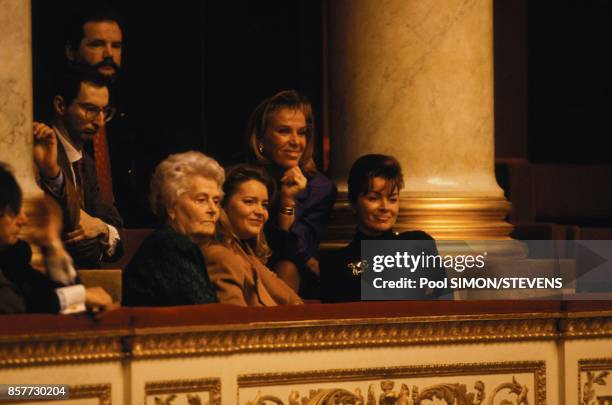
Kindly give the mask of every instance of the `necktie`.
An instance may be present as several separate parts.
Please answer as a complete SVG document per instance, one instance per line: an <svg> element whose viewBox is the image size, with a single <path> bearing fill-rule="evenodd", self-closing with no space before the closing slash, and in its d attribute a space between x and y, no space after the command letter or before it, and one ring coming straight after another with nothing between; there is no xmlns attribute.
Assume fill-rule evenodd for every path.
<svg viewBox="0 0 612 405"><path fill-rule="evenodd" d="M96 174L100 190L100 197L105 203L112 204L114 201L111 171L111 165L109 155L106 131L106 127L101 127L93 139L94 158L96 167Z"/></svg>
<svg viewBox="0 0 612 405"><path fill-rule="evenodd" d="M83 171L82 158L77 161L73 162L73 169L75 176L75 185L79 194L79 199L81 208L84 209L85 204L84 198L83 175Z"/></svg>

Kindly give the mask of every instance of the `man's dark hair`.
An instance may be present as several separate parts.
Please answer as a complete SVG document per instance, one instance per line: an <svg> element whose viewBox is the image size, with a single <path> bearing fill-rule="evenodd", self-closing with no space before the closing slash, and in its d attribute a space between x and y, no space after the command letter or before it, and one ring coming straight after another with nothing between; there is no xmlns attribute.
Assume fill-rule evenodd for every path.
<svg viewBox="0 0 612 405"><path fill-rule="evenodd" d="M393 156L378 154L369 154L359 157L353 164L350 170L348 180L348 198L351 203L355 204L359 195L365 195L370 191L372 179L376 177L381 177L391 182L391 188L400 190L404 187L402 170L398 161Z"/></svg>
<svg viewBox="0 0 612 405"><path fill-rule="evenodd" d="M69 70L63 75L55 94L61 96L64 102L64 105L67 107L77 98L81 87L81 83L86 82L90 82L101 87L107 87L106 83L101 82L100 78L90 71L82 69L74 68Z"/></svg>
<svg viewBox="0 0 612 405"><path fill-rule="evenodd" d="M78 50L84 35L83 26L89 22L94 22L115 21L121 28L122 24L119 16L105 1L95 0L89 0L80 2L68 25L65 32L66 40L66 44L73 50Z"/></svg>
<svg viewBox="0 0 612 405"><path fill-rule="evenodd" d="M11 214L16 215L18 214L21 208L22 198L22 192L15 178L7 165L1 162L0 163L0 215L4 215L9 210Z"/></svg>

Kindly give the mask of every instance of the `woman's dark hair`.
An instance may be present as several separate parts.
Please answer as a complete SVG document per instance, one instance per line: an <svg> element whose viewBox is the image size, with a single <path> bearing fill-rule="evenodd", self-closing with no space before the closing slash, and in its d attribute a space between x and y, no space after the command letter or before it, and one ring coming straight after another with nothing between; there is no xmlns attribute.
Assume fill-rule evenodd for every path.
<svg viewBox="0 0 612 405"><path fill-rule="evenodd" d="M398 161L393 157L388 155L374 154L369 154L359 157L353 164L350 170L348 180L348 197L351 204L355 204L359 195L367 194L370 191L372 179L376 177L381 177L390 182L393 190L396 189L401 190L404 186L402 170Z"/></svg>
<svg viewBox="0 0 612 405"><path fill-rule="evenodd" d="M270 121L270 117L276 112L283 108L287 108L293 111L299 111L303 113L305 118L306 123L307 141L305 149L300 159L300 167L308 173L312 173L316 172L316 165L313 160L314 140L314 120L311 103L306 97L294 90L286 90L278 93L273 96L262 101L255 109L252 113L248 121L246 134L247 138L247 155L250 162L267 165L273 164L264 153L260 152L259 145L263 142L263 138Z"/></svg>
<svg viewBox="0 0 612 405"><path fill-rule="evenodd" d="M273 198L275 193L276 183L263 167L246 164L240 164L226 169L226 178L223 187L224 197L223 195L222 207L226 207L230 198L236 193L240 185L248 181L253 180L260 182L266 187L270 202ZM226 212L222 209L216 231L215 240L224 244L229 247L236 247L238 239L233 230ZM272 253L267 243L264 233L263 228L259 235L251 240L241 242L246 243L242 247L247 249L247 253L252 254L265 263Z"/></svg>
<svg viewBox="0 0 612 405"><path fill-rule="evenodd" d="M8 166L5 164L0 162L0 215L6 214L8 210L12 215L16 215L20 212L22 201L22 192L16 180Z"/></svg>
<svg viewBox="0 0 612 405"><path fill-rule="evenodd" d="M250 180L254 180L258 181L266 186L268 193L269 200L272 201L275 195L276 189L276 184L272 177L267 172L265 169L259 166L247 164L240 164L227 168L225 181L223 184L223 190L224 194L223 198L222 205L225 206L230 197L235 193L241 184Z"/></svg>

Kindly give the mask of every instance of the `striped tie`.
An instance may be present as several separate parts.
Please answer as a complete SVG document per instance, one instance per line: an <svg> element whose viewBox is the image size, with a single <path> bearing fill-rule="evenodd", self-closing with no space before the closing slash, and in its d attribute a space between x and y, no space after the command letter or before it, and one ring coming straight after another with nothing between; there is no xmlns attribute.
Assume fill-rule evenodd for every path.
<svg viewBox="0 0 612 405"><path fill-rule="evenodd" d="M73 162L72 167L73 165L73 169L75 176L75 185L79 194L79 201L81 209L84 209L85 205L84 189L83 184L83 171L82 158L77 161Z"/></svg>
<svg viewBox="0 0 612 405"><path fill-rule="evenodd" d="M114 201L110 161L106 133L106 127L101 127L93 139L93 145L95 165L96 165L97 178L100 190L100 197L102 201L108 204L112 204Z"/></svg>

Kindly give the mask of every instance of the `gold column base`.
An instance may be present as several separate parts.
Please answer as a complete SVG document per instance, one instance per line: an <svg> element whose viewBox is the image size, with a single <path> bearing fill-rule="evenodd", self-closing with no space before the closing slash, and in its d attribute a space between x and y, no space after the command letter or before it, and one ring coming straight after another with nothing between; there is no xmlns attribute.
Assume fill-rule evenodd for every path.
<svg viewBox="0 0 612 405"><path fill-rule="evenodd" d="M509 235L513 229L512 225L504 220L510 211L511 203L501 197L401 197L400 199L400 211L396 225L395 230L401 232L411 230L423 230L436 239L443 240L510 240Z"/></svg>
<svg viewBox="0 0 612 405"><path fill-rule="evenodd" d="M394 230L398 232L421 230L426 232L439 242L438 247L442 254L466 254L466 244L458 241L479 241L470 243L469 250L487 250L491 256L503 257L523 258L527 256L527 250L524 244L509 237L514 227L505 220L512 204L502 197L416 197L400 196L400 210ZM352 239L356 226L354 213L348 201L347 192L340 192L333 210L332 219L324 240L321 244L322 251L344 247Z"/></svg>

